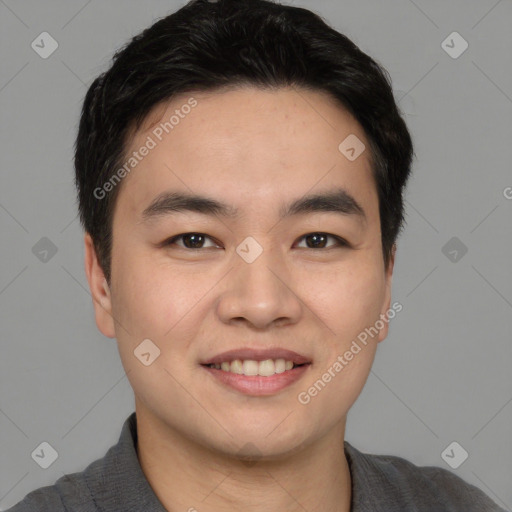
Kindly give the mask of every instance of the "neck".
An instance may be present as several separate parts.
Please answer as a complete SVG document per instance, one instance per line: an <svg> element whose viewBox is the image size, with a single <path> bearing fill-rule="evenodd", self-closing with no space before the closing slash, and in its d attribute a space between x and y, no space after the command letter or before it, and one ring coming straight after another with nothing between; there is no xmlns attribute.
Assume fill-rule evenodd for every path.
<svg viewBox="0 0 512 512"><path fill-rule="evenodd" d="M288 457L270 460L243 461L204 447L168 427L137 411L137 430L138 434L137 453L143 471L153 490L167 511L224 512L242 510L250 512L274 512L285 510L289 512L350 512L351 492L351 477L343 446L345 424L339 424L321 439Z"/></svg>

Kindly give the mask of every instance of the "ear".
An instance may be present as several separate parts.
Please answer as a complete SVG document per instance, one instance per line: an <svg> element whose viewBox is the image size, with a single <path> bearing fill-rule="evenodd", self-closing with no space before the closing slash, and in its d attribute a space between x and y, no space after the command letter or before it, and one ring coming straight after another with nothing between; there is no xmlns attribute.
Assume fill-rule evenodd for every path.
<svg viewBox="0 0 512 512"><path fill-rule="evenodd" d="M387 317L387 312L389 311L391 304L391 288L394 265L395 260L396 248L396 244L393 244L387 268L385 270L385 290L383 303L381 311L380 318L384 322L384 327L380 331L378 337L378 342L383 341L387 336L389 328L389 320Z"/></svg>
<svg viewBox="0 0 512 512"><path fill-rule="evenodd" d="M99 263L91 236L87 232L84 237L85 253L85 270L90 289L94 307L96 324L101 333L110 338L115 338L115 329L114 320L112 316L112 306L111 293L102 269Z"/></svg>

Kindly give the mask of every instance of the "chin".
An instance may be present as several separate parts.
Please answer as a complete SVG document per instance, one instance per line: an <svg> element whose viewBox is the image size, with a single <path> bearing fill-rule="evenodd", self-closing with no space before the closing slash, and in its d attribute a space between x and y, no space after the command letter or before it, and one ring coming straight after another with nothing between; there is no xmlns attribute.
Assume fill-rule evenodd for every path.
<svg viewBox="0 0 512 512"><path fill-rule="evenodd" d="M284 459L302 450L314 441L312 439L304 436L304 430L300 428L300 432L293 432L288 428L286 432L282 432L276 435L267 435L267 432L272 432L272 427L262 431L258 431L243 429L237 432L231 431L233 437L228 440L226 444L222 444L218 446L218 450L229 456L243 459L272 460L277 460Z"/></svg>

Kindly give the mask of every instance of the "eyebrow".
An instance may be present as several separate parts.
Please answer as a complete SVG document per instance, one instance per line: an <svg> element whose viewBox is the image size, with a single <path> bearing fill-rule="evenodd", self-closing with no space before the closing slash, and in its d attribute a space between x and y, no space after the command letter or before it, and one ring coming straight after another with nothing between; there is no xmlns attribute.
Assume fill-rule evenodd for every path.
<svg viewBox="0 0 512 512"><path fill-rule="evenodd" d="M179 192L168 191L158 195L142 213L142 221L146 222L160 217L188 211L212 216L235 219L241 216L238 209L230 205L209 197ZM293 201L289 204L281 207L279 214L280 219L296 215L318 212L330 212L340 214L344 216L351 215L357 216L362 220L366 220L365 211L352 195L342 188L337 188L323 193L306 195Z"/></svg>

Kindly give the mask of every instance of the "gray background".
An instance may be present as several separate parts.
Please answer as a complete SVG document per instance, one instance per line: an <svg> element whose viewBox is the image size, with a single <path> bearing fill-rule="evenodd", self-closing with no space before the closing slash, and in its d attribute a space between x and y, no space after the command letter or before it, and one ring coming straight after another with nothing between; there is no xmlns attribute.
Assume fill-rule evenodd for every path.
<svg viewBox="0 0 512 512"><path fill-rule="evenodd" d="M438 465L451 470L440 455L453 440L459 442L470 456L454 473L485 491L504 508L512 508L512 380L510 368L512 357L512 220L512 171L512 2L508 0L349 0L297 1L293 4L314 9L387 68L414 139L417 157L407 196L407 226L399 242L392 298L405 307L392 323L389 337L381 346L365 389L349 416L346 439L362 451L400 455L419 465ZM0 192L1 263L0 272L0 460L0 510L8 508L34 488L51 484L63 474L82 470L117 441L123 420L134 409L133 396L117 354L116 343L97 332L83 264L82 234L76 215L72 151L81 105L87 86L108 64L113 51L156 19L186 3L174 1L56 1L0 0L1 55L0 92L2 186ZM42 31L48 31L60 46L48 59L42 59L30 46ZM41 441L48 441L60 455L45 471L30 456ZM451 58L440 45L451 32L458 31L470 46L459 58ZM51 240L58 251L46 261L34 246L43 236ZM452 237L460 239L456 246L441 250ZM468 250L461 259L462 243Z"/></svg>

